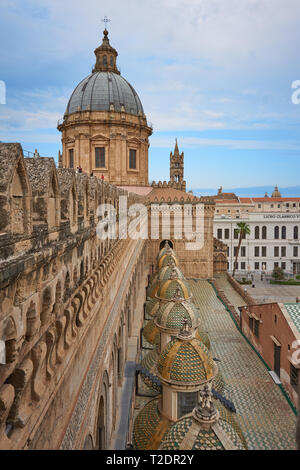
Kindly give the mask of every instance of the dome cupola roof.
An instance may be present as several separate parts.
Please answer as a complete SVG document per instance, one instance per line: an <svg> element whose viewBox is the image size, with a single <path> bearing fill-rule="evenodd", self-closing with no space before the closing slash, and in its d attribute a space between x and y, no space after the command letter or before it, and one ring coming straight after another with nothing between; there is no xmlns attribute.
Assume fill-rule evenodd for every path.
<svg viewBox="0 0 300 470"><path fill-rule="evenodd" d="M141 102L134 88L121 76L116 64L117 52L109 43L108 32L105 28L102 45L95 49L96 63L91 74L82 80L75 88L68 103L65 116L78 112L87 111L111 111L122 112L138 116L145 117Z"/></svg>
<svg viewBox="0 0 300 470"><path fill-rule="evenodd" d="M199 387L199 385L212 381L217 374L218 368L214 362L211 354L202 342L193 337L188 329L184 328L180 333L178 337L170 341L160 355L157 367L159 378L162 382L180 386L194 386Z"/></svg>
<svg viewBox="0 0 300 470"><path fill-rule="evenodd" d="M179 302L183 300L189 300L192 296L191 290L188 281L181 279L169 279L160 284L159 288L157 289L156 296L157 297L164 300L175 301Z"/></svg>
<svg viewBox="0 0 300 470"><path fill-rule="evenodd" d="M183 322L186 321L189 327L193 330L199 327L200 321L199 311L193 303L188 301L183 300L179 301L173 300L175 301L165 302L161 303L156 315L155 319L155 323L158 328L171 335L174 335L179 333L182 327Z"/></svg>

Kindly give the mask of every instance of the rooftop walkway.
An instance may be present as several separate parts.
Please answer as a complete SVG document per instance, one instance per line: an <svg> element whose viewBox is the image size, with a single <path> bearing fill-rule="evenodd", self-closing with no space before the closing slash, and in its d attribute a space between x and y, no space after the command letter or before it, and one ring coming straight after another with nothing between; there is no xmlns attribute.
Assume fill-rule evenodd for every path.
<svg viewBox="0 0 300 470"><path fill-rule="evenodd" d="M236 327L230 315L217 297L213 288L207 280L190 280L193 296L193 300L200 310L203 318L203 328L209 333L213 355L220 360L219 365L226 387L224 395L234 402L237 412L237 417L246 438L249 449L296 449L295 435L296 429L296 417L289 404L278 385L274 383L262 361ZM243 302L239 304L239 298L230 293L230 289L224 289L227 297L236 306L245 304Z"/></svg>

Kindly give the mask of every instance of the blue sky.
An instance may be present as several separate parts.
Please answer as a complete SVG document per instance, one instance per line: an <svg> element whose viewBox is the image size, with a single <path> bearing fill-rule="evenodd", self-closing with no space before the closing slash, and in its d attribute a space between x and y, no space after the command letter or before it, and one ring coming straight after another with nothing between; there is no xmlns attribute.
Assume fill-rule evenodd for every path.
<svg viewBox="0 0 300 470"><path fill-rule="evenodd" d="M123 76L134 86L140 97L149 122L153 123L154 133L150 140L150 180L169 179L169 154L177 137L180 149L185 152L185 177L189 188L216 188L221 185L225 188L273 185L278 184L280 188L299 185L300 161L300 106L292 103L292 82L300 78L299 22L300 4L298 0L151 0L142 2L135 0L111 0L105 3L98 0L73 1L41 0L1 0L0 33L0 79L6 83L6 104L0 104L0 141L20 141L24 149L33 151L37 147L41 155L57 157L60 146L60 134L56 129L58 119L62 117L72 90L89 73L94 64L94 49L101 43L103 27L101 20L106 14L112 20L108 27L111 44L119 51L118 64Z"/></svg>

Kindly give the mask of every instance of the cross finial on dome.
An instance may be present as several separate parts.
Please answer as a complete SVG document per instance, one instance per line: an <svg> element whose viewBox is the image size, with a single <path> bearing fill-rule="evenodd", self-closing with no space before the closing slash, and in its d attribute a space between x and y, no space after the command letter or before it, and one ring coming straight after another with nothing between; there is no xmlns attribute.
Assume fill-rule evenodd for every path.
<svg viewBox="0 0 300 470"><path fill-rule="evenodd" d="M104 22L105 26L105 30L108 34L106 26L108 25L106 24L112 20L108 19L105 15L104 18L100 21ZM105 32L104 33L105 35Z"/></svg>

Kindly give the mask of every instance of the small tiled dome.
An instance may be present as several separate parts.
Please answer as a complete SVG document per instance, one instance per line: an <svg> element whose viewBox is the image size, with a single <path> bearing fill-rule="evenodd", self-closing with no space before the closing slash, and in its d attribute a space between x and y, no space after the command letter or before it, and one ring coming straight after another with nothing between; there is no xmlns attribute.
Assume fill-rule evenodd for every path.
<svg viewBox="0 0 300 470"><path fill-rule="evenodd" d="M214 362L211 354L202 342L194 338L187 340L183 340L179 337L170 341L160 355L157 366L158 374L160 379L171 384L190 385L200 385L212 380L216 376L218 369Z"/></svg>
<svg viewBox="0 0 300 470"><path fill-rule="evenodd" d="M161 284L157 281L153 281L151 284L151 285L148 286L146 294L148 299L152 299L155 298L157 291L160 285Z"/></svg>
<svg viewBox="0 0 300 470"><path fill-rule="evenodd" d="M135 450L154 450L158 449L162 439L167 432L171 425L171 422L162 416L159 412L158 406L159 402L159 398L154 398L146 404L144 408L140 411L135 420L133 427L133 445Z"/></svg>
<svg viewBox="0 0 300 470"><path fill-rule="evenodd" d="M161 301L157 298L150 298L146 301L145 306L145 310L146 314L152 317L155 316L159 308L160 302Z"/></svg>
<svg viewBox="0 0 300 470"><path fill-rule="evenodd" d="M175 264L178 268L179 264L178 260L174 255L170 254L165 254L158 260L157 265L158 269L160 269L165 266L167 266L171 264Z"/></svg>
<svg viewBox="0 0 300 470"><path fill-rule="evenodd" d="M146 369L148 372L154 376L157 376L157 363L159 356L158 348L156 347L155 347L147 353L144 357L141 362L142 367ZM149 379L146 375L141 372L140 375L143 381L149 388L155 392L157 392L160 390L157 385L150 380Z"/></svg>
<svg viewBox="0 0 300 470"><path fill-rule="evenodd" d="M177 257L175 252L168 243L167 240L164 246L159 252L157 256L157 262L163 256L167 254L170 254L174 256L175 257Z"/></svg>
<svg viewBox="0 0 300 470"><path fill-rule="evenodd" d="M174 279L181 279L181 280L185 279L185 278L180 268L176 266L168 265L163 267L159 270L157 274L157 278L160 282L164 282L165 280Z"/></svg>
<svg viewBox="0 0 300 470"><path fill-rule="evenodd" d="M184 280L170 279L160 284L159 288L157 289L156 296L161 299L168 300L175 300L177 301L190 299L192 296L191 290L188 281Z"/></svg>
<svg viewBox="0 0 300 470"><path fill-rule="evenodd" d="M184 280L185 278L181 270L173 264L162 267L158 272L157 272L152 281L149 285L147 289L147 296L151 298L151 296L152 298L154 293L156 293L159 287L164 281L173 279L177 279Z"/></svg>
<svg viewBox="0 0 300 470"><path fill-rule="evenodd" d="M247 444L240 428L236 422L234 416L229 412L224 407L219 401L213 400L214 405L219 413L219 418L215 424L207 429L195 420L193 413L187 415L180 419L174 424L170 428L168 432L163 439L159 448L161 450L238 450L247 450Z"/></svg>
<svg viewBox="0 0 300 470"><path fill-rule="evenodd" d="M149 320L143 329L143 335L147 342L151 344L152 345L156 344L159 342L160 334L159 330L152 319L150 320Z"/></svg>
<svg viewBox="0 0 300 470"><path fill-rule="evenodd" d="M170 301L168 302L162 302L158 310L154 321L158 328L168 332L173 335L179 332L183 325L184 320L186 320L189 327L193 330L199 327L200 321L199 311L193 303L188 301L182 301L178 302L174 301Z"/></svg>

